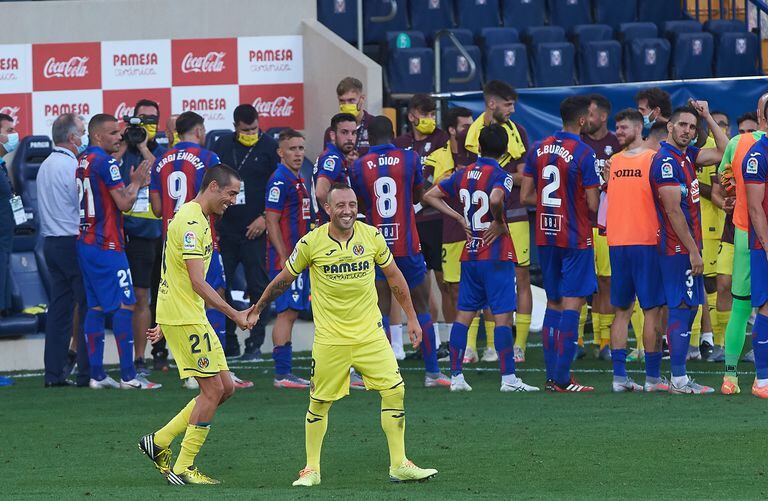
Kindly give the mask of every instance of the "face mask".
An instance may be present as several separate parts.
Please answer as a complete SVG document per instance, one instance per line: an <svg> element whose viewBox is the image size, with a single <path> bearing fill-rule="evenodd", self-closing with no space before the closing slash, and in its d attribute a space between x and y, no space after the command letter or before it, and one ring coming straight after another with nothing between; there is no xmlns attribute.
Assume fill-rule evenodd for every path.
<svg viewBox="0 0 768 501"><path fill-rule="evenodd" d="M416 130L423 134L428 135L432 134L436 128L436 120L433 118L420 118L415 127Z"/></svg>
<svg viewBox="0 0 768 501"><path fill-rule="evenodd" d="M357 116L358 112L358 105L355 103L347 103L339 105L339 106L340 113L346 113L354 115L352 116Z"/></svg>
<svg viewBox="0 0 768 501"><path fill-rule="evenodd" d="M643 114L643 125L644 129L650 129L655 122L655 120L651 121L650 118L651 114L650 112L647 116Z"/></svg>
<svg viewBox="0 0 768 501"><path fill-rule="evenodd" d="M157 124L143 124L142 127L146 130L149 142L150 141L151 141L156 137L157 129Z"/></svg>
<svg viewBox="0 0 768 501"><path fill-rule="evenodd" d="M82 154L88 147L89 145L89 137L87 133L85 133L81 138L81 144L78 146L76 146L78 155Z"/></svg>
<svg viewBox="0 0 768 501"><path fill-rule="evenodd" d="M259 134L246 134L238 133L238 142L244 146L249 148L254 146L258 141L260 137Z"/></svg>
<svg viewBox="0 0 768 501"><path fill-rule="evenodd" d="M19 143L19 133L12 133L7 135L7 142L3 146L7 153L9 153L15 150Z"/></svg>

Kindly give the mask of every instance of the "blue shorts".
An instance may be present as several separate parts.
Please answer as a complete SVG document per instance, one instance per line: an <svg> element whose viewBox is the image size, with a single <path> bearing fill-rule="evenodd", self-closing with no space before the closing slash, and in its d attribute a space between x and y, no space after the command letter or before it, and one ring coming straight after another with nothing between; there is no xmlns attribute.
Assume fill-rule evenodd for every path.
<svg viewBox="0 0 768 501"><path fill-rule="evenodd" d="M758 250L750 249L751 273L751 303L753 307L760 308L768 301L768 259L764 250Z"/></svg>
<svg viewBox="0 0 768 501"><path fill-rule="evenodd" d="M219 251L213 250L207 274L206 275L206 282L215 290L226 288L226 280L223 267L223 262Z"/></svg>
<svg viewBox="0 0 768 501"><path fill-rule="evenodd" d="M286 290L282 295L275 299L275 307L276 313L280 313L289 309L300 311L308 310L310 305L309 297L310 295L310 288L308 271L304 270L300 275L298 275L291 285L290 289ZM270 270L270 280L273 280L280 272L279 270Z"/></svg>
<svg viewBox="0 0 768 501"><path fill-rule="evenodd" d="M704 279L702 275L692 277L689 254L678 254L674 255L659 255L659 263L667 306L674 309L682 304L693 307L705 304Z"/></svg>
<svg viewBox="0 0 768 501"><path fill-rule="evenodd" d="M539 246L538 249L544 288L549 301L558 301L563 297L586 297L594 293L597 289L597 279L595 269L593 248L582 249L564 248L552 246Z"/></svg>
<svg viewBox="0 0 768 501"><path fill-rule="evenodd" d="M461 266L461 272L459 284L458 309L462 311L477 311L489 307L494 316L516 310L515 265L513 261L485 261L462 261Z"/></svg>
<svg viewBox="0 0 768 501"><path fill-rule="evenodd" d="M112 250L103 250L95 246L78 242L78 258L86 291L87 303L89 308L100 307L106 312L113 312L120 308L121 304L132 305L136 302L129 264L125 252Z"/></svg>
<svg viewBox="0 0 768 501"><path fill-rule="evenodd" d="M642 309L651 309L665 304L664 289L660 278L659 257L656 245L627 245L609 247L610 262L612 271L610 295L610 300L612 305L619 308L628 308L637 298Z"/></svg>
<svg viewBox="0 0 768 501"><path fill-rule="evenodd" d="M420 253L413 256L394 257L394 262L403 274L410 289L415 288L423 282L427 273L425 261L423 255ZM377 266L375 269L375 279L379 281L387 280L381 269Z"/></svg>

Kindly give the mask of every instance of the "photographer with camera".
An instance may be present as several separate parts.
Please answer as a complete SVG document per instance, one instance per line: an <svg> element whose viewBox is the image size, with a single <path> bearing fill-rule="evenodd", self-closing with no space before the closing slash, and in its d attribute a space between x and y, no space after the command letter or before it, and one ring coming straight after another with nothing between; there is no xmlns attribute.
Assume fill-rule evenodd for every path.
<svg viewBox="0 0 768 501"><path fill-rule="evenodd" d="M146 331L151 325L153 313L150 308L150 292L152 296L152 306L156 303L156 296L160 278L160 267L162 252L162 222L152 211L149 195L149 187L140 188L136 201L131 209L124 213L124 226L126 237L126 251L131 271L137 303L134 310L133 321L135 365L138 374L146 376L150 372L144 360L146 345ZM155 159L165 154L166 148L157 143L156 138L159 120L159 105L154 100L142 99L136 103L132 117L121 117L127 123L122 135L126 150L122 156L121 172L127 183L129 171L145 160L154 165ZM154 369L168 370L168 353L164 342L153 346Z"/></svg>

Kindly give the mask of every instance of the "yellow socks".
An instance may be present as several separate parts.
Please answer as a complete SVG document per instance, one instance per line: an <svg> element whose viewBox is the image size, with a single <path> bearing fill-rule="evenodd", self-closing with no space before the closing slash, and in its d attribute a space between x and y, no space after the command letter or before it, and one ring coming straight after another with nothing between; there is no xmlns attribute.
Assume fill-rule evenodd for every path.
<svg viewBox="0 0 768 501"><path fill-rule="evenodd" d="M695 317L693 323L691 331L690 342L690 346L699 347L700 343L701 328L702 306L699 306Z"/></svg>
<svg viewBox="0 0 768 501"><path fill-rule="evenodd" d="M588 309L586 304L584 304L580 311L579 323L578 332L578 344L583 347L584 341L584 333L586 321L587 319Z"/></svg>
<svg viewBox="0 0 768 501"><path fill-rule="evenodd" d="M531 318L531 314L516 314L515 323L516 334L515 345L525 350L530 330Z"/></svg>
<svg viewBox="0 0 768 501"><path fill-rule="evenodd" d="M495 349L494 338L495 322L491 321L485 320L484 325L486 336L486 346L491 349Z"/></svg>
<svg viewBox="0 0 768 501"><path fill-rule="evenodd" d="M725 336L725 330L731 315L731 311L730 310L726 311L715 311L714 315L718 322L713 322L714 344L720 346L724 346Z"/></svg>
<svg viewBox="0 0 768 501"><path fill-rule="evenodd" d="M210 430L210 426L201 426L189 424L186 429L185 435L181 445L181 450L173 468L174 473L179 474L183 472L194 464L194 460L200 449L205 441Z"/></svg>
<svg viewBox="0 0 768 501"><path fill-rule="evenodd" d="M599 322L600 342L600 348L602 349L605 347L610 345L610 330L616 314L598 314L600 318Z"/></svg>
<svg viewBox="0 0 768 501"><path fill-rule="evenodd" d="M154 441L157 446L163 448L168 448L175 437L179 435L186 430L193 409L195 405L196 400L192 399L182 410L163 427L155 433Z"/></svg>
<svg viewBox="0 0 768 501"><path fill-rule="evenodd" d="M379 392L382 398L381 405L381 425L386 437L388 445L390 457L390 466L397 467L406 459L404 438L405 426L404 396L405 390L403 384L395 388Z"/></svg>
<svg viewBox="0 0 768 501"><path fill-rule="evenodd" d="M333 402L320 402L310 399L308 411L306 415L305 432L305 441L307 460L306 466L316 471L320 472L320 457L324 436L327 430L328 412Z"/></svg>
<svg viewBox="0 0 768 501"><path fill-rule="evenodd" d="M469 326L467 336L467 349L471 349L477 352L477 340L480 320L479 316L475 316Z"/></svg>
<svg viewBox="0 0 768 501"><path fill-rule="evenodd" d="M631 324L636 338L637 348L640 351L644 351L643 339L644 319L644 315L637 301L634 306L633 312L631 318Z"/></svg>

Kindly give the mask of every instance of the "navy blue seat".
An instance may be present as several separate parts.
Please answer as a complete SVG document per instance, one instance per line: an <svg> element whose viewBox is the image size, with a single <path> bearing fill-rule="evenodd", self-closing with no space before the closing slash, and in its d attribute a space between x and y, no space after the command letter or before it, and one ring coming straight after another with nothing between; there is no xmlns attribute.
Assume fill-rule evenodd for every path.
<svg viewBox="0 0 768 501"><path fill-rule="evenodd" d="M357 0L317 0L317 16L319 21L344 40L353 44L357 43Z"/></svg>
<svg viewBox="0 0 768 501"><path fill-rule="evenodd" d="M444 30L452 33L462 45L474 45L474 37L473 32L469 30L464 28L453 28L453 29ZM452 46L451 42L445 38L441 38L441 43L445 47ZM434 40L434 33L433 38Z"/></svg>
<svg viewBox="0 0 768 501"><path fill-rule="evenodd" d="M388 85L390 93L428 93L433 91L434 71L434 51L429 48L411 48L409 49L401 49L390 52L386 72Z"/></svg>
<svg viewBox="0 0 768 501"><path fill-rule="evenodd" d="M458 26L471 30L475 36L479 36L482 28L489 27L500 26L499 10L499 0L455 0Z"/></svg>
<svg viewBox="0 0 768 501"><path fill-rule="evenodd" d="M371 19L376 18L389 17L392 10L392 3L388 0L368 0L363 2L363 10L364 44L371 44L385 42L385 36L388 31L404 31L408 29L407 14L407 1L403 0L396 2L396 12L393 18L386 21L376 22ZM353 26L357 26L356 19Z"/></svg>
<svg viewBox="0 0 768 501"><path fill-rule="evenodd" d="M497 45L519 43L519 34L516 29L507 27L491 27L487 28L482 28L480 38L484 47L491 47Z"/></svg>
<svg viewBox="0 0 768 501"><path fill-rule="evenodd" d="M667 39L659 38L639 38L624 44L624 59L626 80L631 82L638 81L652 81L668 79L668 71L671 49L670 43Z"/></svg>
<svg viewBox="0 0 768 501"><path fill-rule="evenodd" d="M501 44L485 47L484 56L485 80L501 80L506 82L516 88L525 88L529 86L529 80L528 73L529 67L526 46L521 43L512 43L510 44Z"/></svg>
<svg viewBox="0 0 768 501"><path fill-rule="evenodd" d="M758 52L759 48L757 35L753 33L724 33L720 36L716 51L715 76L720 77L726 77L749 76L759 74L758 67Z"/></svg>
<svg viewBox="0 0 768 501"><path fill-rule="evenodd" d="M535 85L540 87L559 86L570 86L575 84L574 77L574 63L575 49L572 43L566 42L556 42L552 43L540 43L533 50L533 80Z"/></svg>
<svg viewBox="0 0 768 501"><path fill-rule="evenodd" d="M398 32L386 32L386 46L388 50L394 50L398 48L398 38L402 36L406 36L411 47L402 47L405 48L411 48L426 47L427 45L424 33L420 31L402 31Z"/></svg>
<svg viewBox="0 0 768 501"><path fill-rule="evenodd" d="M51 140L46 136L27 136L21 140L13 159L11 166L13 174L13 182L17 193L21 195L24 206L31 209L35 213L37 212L38 202L38 197L36 183L36 179L39 168L42 163L51 153L53 145Z"/></svg>
<svg viewBox="0 0 768 501"><path fill-rule="evenodd" d="M658 26L662 26L664 22L669 21L683 19L683 13L681 3L676 0L638 0L638 21L645 22L653 22Z"/></svg>
<svg viewBox="0 0 768 501"><path fill-rule="evenodd" d="M672 78L681 79L709 78L713 76L714 38L710 33L702 32L698 33L680 33L675 40L672 61Z"/></svg>
<svg viewBox="0 0 768 501"><path fill-rule="evenodd" d="M698 21L690 20L679 20L675 21L668 21L663 24L663 35L667 38L673 41L680 33L698 33L702 32L702 25Z"/></svg>
<svg viewBox="0 0 768 501"><path fill-rule="evenodd" d="M430 34L442 29L451 28L454 26L453 19L453 0L409 0L409 9L411 25L413 29L417 29Z"/></svg>
<svg viewBox="0 0 768 501"><path fill-rule="evenodd" d="M571 28L569 37L579 51L581 45L587 42L611 40L613 39L613 30L609 25L593 24L588 24L584 25L576 25Z"/></svg>
<svg viewBox="0 0 768 501"><path fill-rule="evenodd" d="M561 26L535 26L534 27L530 27L523 32L522 37L523 41L532 49L535 49L535 46L542 43L554 43L565 42L567 41L565 31Z"/></svg>
<svg viewBox="0 0 768 501"><path fill-rule="evenodd" d="M622 53L621 45L618 41L612 40L603 40L601 41L591 41L580 44L579 53L579 80L581 85L606 84L617 83L621 82Z"/></svg>
<svg viewBox="0 0 768 501"><path fill-rule="evenodd" d="M550 24L561 26L567 31L573 26L592 23L591 9L590 0L548 0L549 16Z"/></svg>
<svg viewBox="0 0 768 501"><path fill-rule="evenodd" d="M742 21L736 20L710 20L705 22L703 26L704 31L711 32L717 41L723 33L736 32L746 32L747 30L746 24Z"/></svg>
<svg viewBox="0 0 768 501"><path fill-rule="evenodd" d="M482 86L481 80L482 68L482 61L480 49L476 46L466 46L465 49L476 65L476 71L472 79L465 83L451 83L450 79L456 77L467 77L470 73L470 62L454 47L448 47L442 51L441 58L441 91L446 92L474 91L481 90Z"/></svg>
<svg viewBox="0 0 768 501"><path fill-rule="evenodd" d="M516 28L519 32L530 26L538 26L546 24L545 7L545 0L503 0L502 5L502 18L504 26Z"/></svg>
<svg viewBox="0 0 768 501"><path fill-rule="evenodd" d="M632 23L624 23L620 24L618 32L618 37L620 41L627 42L639 38L656 38L658 35L658 28L654 23L644 22L634 22Z"/></svg>
<svg viewBox="0 0 768 501"><path fill-rule="evenodd" d="M597 23L610 25L614 30L618 30L621 23L630 23L636 21L637 9L637 0L593 0L595 22Z"/></svg>
<svg viewBox="0 0 768 501"><path fill-rule="evenodd" d="M232 134L234 132L229 129L214 129L207 132L205 142L205 148L211 149L216 142L223 136Z"/></svg>
<svg viewBox="0 0 768 501"><path fill-rule="evenodd" d="M33 220L16 227L10 259L10 268L12 299L11 311L16 312L21 312L25 309L40 305L49 305L49 297L40 270L45 264L42 255L36 254L35 250L39 242L39 235L37 225ZM30 320L16 319L29 331L17 333L17 334L34 332L45 327L45 314L36 315L34 322ZM0 326L0 332L4 329Z"/></svg>

